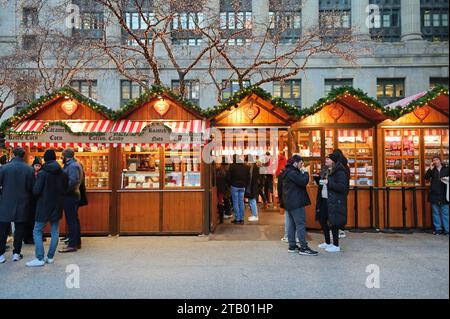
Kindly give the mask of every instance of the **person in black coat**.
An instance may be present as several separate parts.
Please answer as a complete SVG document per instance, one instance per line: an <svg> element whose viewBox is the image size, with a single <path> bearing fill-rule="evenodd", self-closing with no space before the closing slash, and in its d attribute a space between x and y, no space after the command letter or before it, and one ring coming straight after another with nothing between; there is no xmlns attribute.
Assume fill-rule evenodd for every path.
<svg viewBox="0 0 450 319"><path fill-rule="evenodd" d="M246 195L249 200L249 204L252 214L248 219L250 221L258 221L259 219L258 215L257 200L259 196L259 188L260 172L261 162L257 162L250 165L249 172L250 172L249 183L246 189Z"/></svg>
<svg viewBox="0 0 450 319"><path fill-rule="evenodd" d="M249 167L243 163L244 162L235 155L234 156L234 163L230 165L229 169L227 173L227 179L228 183L231 187L231 194L235 216L233 223L238 224L244 224L244 214L245 204L244 202L245 190L248 185L249 181Z"/></svg>
<svg viewBox="0 0 450 319"><path fill-rule="evenodd" d="M36 208L36 200L34 196L31 199L30 204L30 208L29 217L27 222L25 226L24 243L27 244L34 244L33 235L34 224L35 220ZM33 168L34 172L34 181L36 181L37 177L38 174L42 166L42 162L40 157L36 156L31 166Z"/></svg>
<svg viewBox="0 0 450 319"><path fill-rule="evenodd" d="M311 205L311 202L306 188L309 182L309 173L303 169L303 159L298 155L294 155L288 162L284 170L280 175L278 189L280 201L280 207L285 209L288 213L289 219L288 237L289 247L288 252L293 253L298 253L302 255L316 256L317 252L309 248L306 239L306 217L305 206ZM299 247L296 246L296 233L301 246Z"/></svg>
<svg viewBox="0 0 450 319"><path fill-rule="evenodd" d="M0 263L5 261L4 256L6 243L11 221L15 223L13 261L17 261L23 258L21 252L24 234L24 228L29 216L29 206L32 195L33 179L33 169L25 163L24 159L25 155L25 150L21 148L15 148L13 152L14 158L0 169L0 188L2 189L0 199Z"/></svg>
<svg viewBox="0 0 450 319"><path fill-rule="evenodd" d="M427 171L425 177L426 181L431 180L429 198L432 208L433 223L435 228L434 233L439 235L443 230L447 236L449 233L449 202L447 197L449 172L449 168L442 164L441 157L437 155L433 157L430 167Z"/></svg>
<svg viewBox="0 0 450 319"><path fill-rule="evenodd" d="M347 197L349 189L349 179L346 169L341 161L341 155L335 151L326 158L325 167L320 173L320 177L316 178L316 182L319 186L316 208L316 220L319 220L325 237L325 243L319 245L319 247L324 249L329 252L340 252L339 241L339 230L345 226L347 221ZM330 228L333 236L333 244L331 244L330 235Z"/></svg>
<svg viewBox="0 0 450 319"><path fill-rule="evenodd" d="M34 235L36 259L29 262L26 266L35 267L44 265L45 261L52 263L57 248L59 236L59 222L62 217L63 206L64 202L64 196L68 187L68 178L66 174L62 169L56 160L56 153L52 150L47 150L44 155L45 163L39 173L35 184L33 188L33 194L37 197ZM46 261L44 257L45 252L42 239L44 228L49 222L51 226L51 241Z"/></svg>

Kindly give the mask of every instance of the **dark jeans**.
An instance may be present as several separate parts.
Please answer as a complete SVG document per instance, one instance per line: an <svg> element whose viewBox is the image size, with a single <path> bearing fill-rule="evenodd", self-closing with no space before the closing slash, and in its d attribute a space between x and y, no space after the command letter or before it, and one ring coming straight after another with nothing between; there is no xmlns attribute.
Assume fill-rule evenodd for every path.
<svg viewBox="0 0 450 319"><path fill-rule="evenodd" d="M271 195L273 192L273 175L265 175L264 188L265 198L266 196L266 202L271 202Z"/></svg>
<svg viewBox="0 0 450 319"><path fill-rule="evenodd" d="M66 197L64 200L64 209L66 220L69 230L69 236L68 234L69 241L68 246L76 249L78 245L81 245L80 222L79 223L78 211L79 199L72 197Z"/></svg>
<svg viewBox="0 0 450 319"><path fill-rule="evenodd" d="M333 245L335 246L339 246L339 228L337 227L331 226L330 228L328 221L328 209L327 200L323 198L320 206L319 219L319 221L321 226L324 234L326 244L331 244L330 231L331 230L333 237Z"/></svg>
<svg viewBox="0 0 450 319"><path fill-rule="evenodd" d="M21 252L24 235L25 223L15 223L14 228L15 228L14 235L14 242L13 246L14 246L13 254L20 254ZM10 230L10 223L0 223L0 255L3 255L5 253L6 249L5 250L7 238Z"/></svg>
<svg viewBox="0 0 450 319"><path fill-rule="evenodd" d="M288 233L288 240L290 249L294 249L296 246L296 235L299 240L301 248L307 248L308 244L306 240L306 215L305 208L304 207L291 210L288 211L289 218Z"/></svg>

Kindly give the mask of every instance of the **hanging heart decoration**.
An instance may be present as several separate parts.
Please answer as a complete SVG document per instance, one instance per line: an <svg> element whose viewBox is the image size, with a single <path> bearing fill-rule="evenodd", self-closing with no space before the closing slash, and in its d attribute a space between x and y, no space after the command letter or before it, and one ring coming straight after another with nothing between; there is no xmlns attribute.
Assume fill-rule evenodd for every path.
<svg viewBox="0 0 450 319"><path fill-rule="evenodd" d="M161 116L163 116L169 111L170 105L163 99L158 101L154 104L154 108L157 113Z"/></svg>
<svg viewBox="0 0 450 319"><path fill-rule="evenodd" d="M76 111L78 109L78 105L75 101L71 100L66 100L68 101L64 101L61 105L61 108L65 114L66 114L69 116L73 115Z"/></svg>
<svg viewBox="0 0 450 319"><path fill-rule="evenodd" d="M247 117L251 120L253 120L259 115L260 111L259 107L253 104L251 104L251 105L247 107L245 112Z"/></svg>
<svg viewBox="0 0 450 319"><path fill-rule="evenodd" d="M424 106L419 108L418 108L413 111L414 115L421 121L422 121L426 118L427 118L430 113L430 110L428 106Z"/></svg>
<svg viewBox="0 0 450 319"><path fill-rule="evenodd" d="M328 113L330 117L336 121L341 118L341 117L344 113L345 110L344 109L342 106L336 104L329 108Z"/></svg>

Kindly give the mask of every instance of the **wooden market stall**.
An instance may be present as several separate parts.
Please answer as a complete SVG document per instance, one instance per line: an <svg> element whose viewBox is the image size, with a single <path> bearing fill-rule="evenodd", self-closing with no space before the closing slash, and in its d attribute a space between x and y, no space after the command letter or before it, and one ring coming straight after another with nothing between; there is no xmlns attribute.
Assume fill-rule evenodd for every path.
<svg viewBox="0 0 450 319"><path fill-rule="evenodd" d="M2 128L7 132L6 141L6 146L11 148L18 146L24 147L26 151L26 161L31 165L35 156L43 156L44 151L49 148L56 149L58 160L64 148L70 147L74 149L76 158L81 162L85 170L87 193L89 205L81 208L79 212L82 234L110 234L112 225L110 213L112 204L111 165L112 150L103 136L111 129L113 123L111 119L112 111L94 101L87 98L70 88L63 88L51 94L42 97L32 103L27 107L5 121ZM61 232L65 233L67 229L65 223L61 223Z"/></svg>
<svg viewBox="0 0 450 319"><path fill-rule="evenodd" d="M231 163L233 155L244 156L251 155L259 159L263 158L268 151L275 159L280 153L287 157L289 156L288 141L288 130L290 126L295 120L294 114L298 109L291 106L279 98L273 99L270 94L258 87L249 87L238 92L221 105L214 107L210 115L211 126L221 131L221 140L215 148L212 154L221 162ZM216 211L217 203L213 201L211 208L211 216L218 216ZM213 222L212 229L214 228L217 218L212 217L211 220ZM276 193L276 185L274 182L274 190ZM275 170L271 173L275 174Z"/></svg>
<svg viewBox="0 0 450 319"><path fill-rule="evenodd" d="M376 223L376 217L375 196L373 188L378 183L378 177L376 173L377 149L376 125L387 118L382 112L378 103L359 90L348 87L333 89L328 96L317 101L311 108L302 110L303 114L298 122L292 125L290 132L292 144L289 146L293 153L297 153L305 159L306 168L311 176L319 174L321 168L325 161L325 157L337 148L341 149L347 158L351 173L350 185L351 189L348 199L348 227L372 228ZM320 228L319 223L315 221L315 213L316 199L318 187L312 177L308 191L312 201L312 205L307 207L307 227L312 228Z"/></svg>
<svg viewBox="0 0 450 319"><path fill-rule="evenodd" d="M174 95L167 91L152 91L146 93L137 100L132 102L121 109L112 130L115 137L116 167L114 174L115 183L114 188L117 192L117 232L121 234L200 234L209 232L209 166L203 163L201 156L204 142L203 134L208 124L202 116L199 108L180 99L176 99Z"/></svg>
<svg viewBox="0 0 450 319"><path fill-rule="evenodd" d="M427 228L431 226L431 209L428 199L429 188L424 178L426 172L434 155L440 155L447 166L449 159L449 104L448 89L437 87L427 92L422 92L410 97L392 104L385 107L391 118L380 123L378 127L379 138L378 143L380 161L378 161L378 170L380 174L380 185L386 188L379 200L379 206L383 208L382 223L384 228Z"/></svg>

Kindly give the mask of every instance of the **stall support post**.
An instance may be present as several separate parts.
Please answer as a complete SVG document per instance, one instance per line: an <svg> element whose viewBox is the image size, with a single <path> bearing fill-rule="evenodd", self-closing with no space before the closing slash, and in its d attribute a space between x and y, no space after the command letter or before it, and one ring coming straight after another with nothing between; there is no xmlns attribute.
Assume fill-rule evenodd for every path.
<svg viewBox="0 0 450 319"><path fill-rule="evenodd" d="M420 232L423 231L418 228L418 218L417 199L417 189L416 187L412 187L411 189L413 193L413 207L414 223L414 227L413 231L416 232Z"/></svg>
<svg viewBox="0 0 450 319"><path fill-rule="evenodd" d="M401 188L402 198L402 228L397 230L397 232L402 233L412 233L412 231L407 227L406 214L407 209L406 206L406 188L404 187Z"/></svg>
<svg viewBox="0 0 450 319"><path fill-rule="evenodd" d="M371 233L378 233L378 231L374 226L374 188L375 187L371 186L369 188L369 196L370 196L369 200L369 204L370 222L370 228L364 231Z"/></svg>
<svg viewBox="0 0 450 319"><path fill-rule="evenodd" d="M386 213L385 228L381 230L381 232L386 233L394 233L394 230L390 228L390 188L388 187L386 187L385 192L386 196L383 198L385 198L385 202L383 206L387 207L386 208Z"/></svg>
<svg viewBox="0 0 450 319"><path fill-rule="evenodd" d="M354 215L355 223L354 228L350 230L352 232L357 233L361 233L363 232L360 228L359 230L358 212L358 188L356 185L354 188Z"/></svg>

